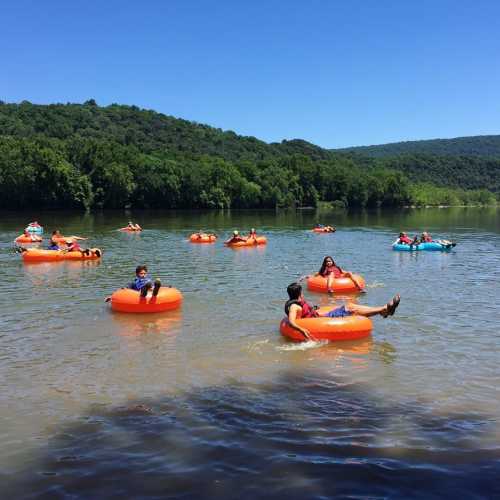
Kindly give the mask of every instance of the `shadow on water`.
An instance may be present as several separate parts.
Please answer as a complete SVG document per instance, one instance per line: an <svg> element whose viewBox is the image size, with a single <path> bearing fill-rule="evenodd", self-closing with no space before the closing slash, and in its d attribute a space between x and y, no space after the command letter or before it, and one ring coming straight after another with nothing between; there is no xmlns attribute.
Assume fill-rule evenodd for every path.
<svg viewBox="0 0 500 500"><path fill-rule="evenodd" d="M396 403L379 399L369 387L326 376L322 371L311 371L299 376L290 372L267 384L242 384L235 381L225 386L196 389L184 394L152 400L135 401L127 406L112 409L92 408L79 422L62 427L24 472L12 479L4 477L3 497L26 498L335 498L491 498L500 496L500 449L487 444L489 435L495 433L494 423L488 416L476 414L434 414L429 407L414 401Z"/></svg>

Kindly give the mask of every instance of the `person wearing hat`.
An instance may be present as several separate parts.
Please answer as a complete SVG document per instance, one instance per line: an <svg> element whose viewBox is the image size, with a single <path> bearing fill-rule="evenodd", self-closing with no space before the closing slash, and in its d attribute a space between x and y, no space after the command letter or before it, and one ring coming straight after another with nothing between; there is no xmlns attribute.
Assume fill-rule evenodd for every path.
<svg viewBox="0 0 500 500"><path fill-rule="evenodd" d="M83 257L83 255L90 256L92 252L93 251L88 248L86 249L82 249L78 243L73 239L67 239L65 242L67 246L66 247L66 252L73 252L80 251Z"/></svg>
<svg viewBox="0 0 500 500"><path fill-rule="evenodd" d="M224 243L226 244L230 244L242 241L246 241L246 239L240 236L238 230L234 230L232 236Z"/></svg>
<svg viewBox="0 0 500 500"><path fill-rule="evenodd" d="M65 242L67 246L67 248L66 248L68 252L78 251L82 251L82 249L78 243L75 240L71 239L66 239Z"/></svg>

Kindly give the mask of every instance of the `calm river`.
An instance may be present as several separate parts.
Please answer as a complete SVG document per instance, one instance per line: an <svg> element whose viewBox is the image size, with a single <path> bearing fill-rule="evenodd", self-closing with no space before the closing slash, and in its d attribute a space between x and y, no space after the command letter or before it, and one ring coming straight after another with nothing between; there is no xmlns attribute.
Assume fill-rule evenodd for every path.
<svg viewBox="0 0 500 500"><path fill-rule="evenodd" d="M1 213L0 223L0 423L0 486L3 498L331 498L491 498L500 496L500 302L498 298L500 275L500 211L493 209L429 209L351 214L302 212L172 212L36 213L47 232L58 227L65 234L88 235L90 246L103 248L103 262L69 262L25 265L11 243L34 214ZM375 318L373 335L369 340L323 345L290 343L281 338L278 328L288 284L302 275L317 271L325 255L332 255L342 267L365 276L368 291L356 300L367 305L383 304L398 291L402 302L394 318ZM152 275L181 290L185 300L180 311L147 316L112 313L102 299L133 278L135 266L146 262ZM268 237L267 247L232 250L221 245L192 245L185 238L201 227L227 237L233 229L247 230L253 226ZM424 230L458 242L453 252L397 253L389 247L401 228L411 233ZM318 221L338 226L336 234L315 234L308 230ZM131 218L146 230L138 235L116 232ZM342 302L342 298L306 293L312 303Z"/></svg>

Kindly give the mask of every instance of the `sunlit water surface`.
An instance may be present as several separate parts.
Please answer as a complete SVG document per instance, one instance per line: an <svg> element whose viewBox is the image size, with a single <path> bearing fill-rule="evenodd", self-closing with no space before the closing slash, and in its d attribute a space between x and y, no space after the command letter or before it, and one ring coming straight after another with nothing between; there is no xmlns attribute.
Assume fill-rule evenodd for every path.
<svg viewBox="0 0 500 500"><path fill-rule="evenodd" d="M58 227L63 233L89 236L89 245L104 249L102 262L23 264L11 243L34 214L3 213L0 222L0 374L2 382L0 397L0 480L4 494L49 498L162 497L275 498L382 497L494 497L500 495L500 390L499 212L491 209L437 209L394 212L319 215L313 212L110 212L86 215L55 213L35 214L47 230ZM373 336L368 340L330 344L290 344L278 334L288 284L302 275L318 270L324 255L332 255L341 266L364 275L368 292L356 300L367 305L383 304L397 291L402 297L400 308L392 319L375 318ZM133 278L135 266L146 262L152 275L181 290L185 298L181 311L146 316L112 313L102 299ZM232 250L221 245L193 245L186 236L203 227L225 237L234 229L247 230L254 226L269 238L267 247ZM389 246L402 227L411 233L423 230L458 241L453 252L397 253ZM141 235L116 232L131 217L146 229ZM338 226L336 234L314 234L309 230L317 220ZM314 303L343 303L343 299L308 293Z"/></svg>

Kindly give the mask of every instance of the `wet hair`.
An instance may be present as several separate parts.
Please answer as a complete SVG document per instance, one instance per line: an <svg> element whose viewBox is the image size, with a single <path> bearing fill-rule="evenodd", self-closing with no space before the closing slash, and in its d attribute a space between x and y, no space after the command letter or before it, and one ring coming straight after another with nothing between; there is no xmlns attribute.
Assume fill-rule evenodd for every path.
<svg viewBox="0 0 500 500"><path fill-rule="evenodd" d="M60 231L57 229L53 231L52 232L52 236L57 235L57 233Z"/></svg>
<svg viewBox="0 0 500 500"><path fill-rule="evenodd" d="M340 271L340 267L336 265L335 261L334 260L331 256L326 256L324 259L320 269L319 272L320 275L323 275L327 267L327 265L326 263L328 259L331 259L332 263L333 261L333 266L338 268Z"/></svg>
<svg viewBox="0 0 500 500"><path fill-rule="evenodd" d="M146 265L140 265L136 267L136 275L138 275L141 271L145 271L147 272L148 270Z"/></svg>
<svg viewBox="0 0 500 500"><path fill-rule="evenodd" d="M302 287L299 283L295 282L294 282L287 287L287 292L290 300L298 300L302 292Z"/></svg>

